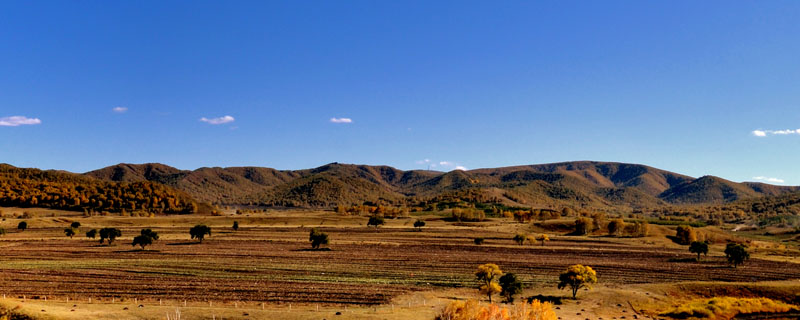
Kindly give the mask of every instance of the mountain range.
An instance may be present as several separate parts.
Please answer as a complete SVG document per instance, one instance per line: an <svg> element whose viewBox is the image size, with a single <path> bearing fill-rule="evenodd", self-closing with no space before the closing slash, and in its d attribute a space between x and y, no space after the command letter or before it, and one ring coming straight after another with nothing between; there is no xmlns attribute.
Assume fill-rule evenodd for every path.
<svg viewBox="0 0 800 320"><path fill-rule="evenodd" d="M643 165L608 162L579 161L558 163L444 172L421 170L403 171L392 167L333 163L316 168L300 170L279 170L261 167L202 168L190 171L155 163L143 164L120 164L85 173L87 177L116 182L156 182L183 191L199 201L222 205L256 205L318 207L360 204L366 202L396 205L414 205L421 202L440 201L469 198L474 201L499 203L509 206L532 207L580 207L630 209L649 208L667 205L712 205L729 203L739 200L786 195L800 192L800 187L773 185L749 182L739 183L712 176L696 178Z"/></svg>

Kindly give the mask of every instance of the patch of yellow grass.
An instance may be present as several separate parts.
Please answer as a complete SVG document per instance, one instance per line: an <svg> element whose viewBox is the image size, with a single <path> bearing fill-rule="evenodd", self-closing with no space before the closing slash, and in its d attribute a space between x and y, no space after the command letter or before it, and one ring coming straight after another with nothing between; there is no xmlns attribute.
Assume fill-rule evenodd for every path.
<svg viewBox="0 0 800 320"><path fill-rule="evenodd" d="M662 315L680 319L730 319L740 314L765 313L782 313L800 310L797 306L792 305L767 298L746 298L724 297L717 297L709 299L696 299L675 307L672 309L662 313Z"/></svg>
<svg viewBox="0 0 800 320"><path fill-rule="evenodd" d="M454 301L447 305L441 314L436 317L437 320L556 320L557 316L553 310L552 305L548 302L543 303L537 300L533 300L530 304L522 302L514 304L510 307L502 307L496 304L482 305L473 299L466 301Z"/></svg>

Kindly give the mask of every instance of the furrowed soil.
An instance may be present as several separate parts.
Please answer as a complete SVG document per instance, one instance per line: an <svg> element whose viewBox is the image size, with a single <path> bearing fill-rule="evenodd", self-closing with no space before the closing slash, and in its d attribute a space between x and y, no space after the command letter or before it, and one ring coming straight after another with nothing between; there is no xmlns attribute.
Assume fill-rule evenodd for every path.
<svg viewBox="0 0 800 320"><path fill-rule="evenodd" d="M474 224L453 224L428 216L428 226L417 232L412 226L414 219L387 220L387 225L376 230L365 226L367 218L335 215L329 212L283 212L254 217L195 217L189 216L142 218L108 217L28 218L29 229L23 232L15 230L18 219L9 219L0 225L9 232L0 238L0 293L12 299L59 300L71 299L99 303L126 301L169 301L196 305L201 303L289 305L320 305L324 307L392 305L405 297L426 292L474 289L474 271L479 264L493 263L520 276L528 290L551 290L556 286L558 274L571 264L590 265L597 271L599 283L610 290L636 285L674 283L688 281L745 282L790 280L800 278L800 265L754 257L738 268L729 268L717 245L701 262L688 261L694 256L686 248L655 239L565 236L551 233L551 240L544 245L537 244L516 245L511 239L515 233L530 226L500 220ZM103 227L119 227L124 235L109 246L83 236L86 231ZM162 238L144 250L131 246L131 239L143 228L152 228ZM308 233L313 226L329 234L331 242L327 250L309 251ZM189 239L188 229L199 222L211 226L213 234L202 242ZM72 220L81 222L80 232L71 240L62 231ZM485 237L484 245L472 244L475 237ZM241 224L237 232L230 228L234 219Z"/></svg>

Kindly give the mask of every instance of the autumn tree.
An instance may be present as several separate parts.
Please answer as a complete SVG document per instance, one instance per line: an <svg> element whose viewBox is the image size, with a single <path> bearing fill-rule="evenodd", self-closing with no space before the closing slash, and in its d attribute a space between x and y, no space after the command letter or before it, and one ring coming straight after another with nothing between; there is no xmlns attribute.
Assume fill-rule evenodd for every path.
<svg viewBox="0 0 800 320"><path fill-rule="evenodd" d="M66 228L65 227L64 232L67 237L73 238L73 237L76 233L75 229L73 228Z"/></svg>
<svg viewBox="0 0 800 320"><path fill-rule="evenodd" d="M567 268L565 272L559 275L559 280L558 289L563 289L569 287L572 291L573 299L576 299L577 291L582 288L590 289L592 284L597 282L596 272L590 266L576 265L572 265Z"/></svg>
<svg viewBox="0 0 800 320"><path fill-rule="evenodd" d="M645 237L649 235L649 233L650 227L648 222L646 221L636 221L633 225L633 230L631 234L636 237Z"/></svg>
<svg viewBox="0 0 800 320"><path fill-rule="evenodd" d="M202 225L197 225L191 228L189 232L191 237L191 239L198 239L200 243L201 242L203 241L206 235L210 236L211 234L211 228L205 225L200 224Z"/></svg>
<svg viewBox="0 0 800 320"><path fill-rule="evenodd" d="M121 236L121 232L119 229L115 228L107 228L109 227L100 229L99 233L100 239L100 243L104 243L104 240L108 239L108 244L111 245L116 238Z"/></svg>
<svg viewBox="0 0 800 320"><path fill-rule="evenodd" d="M623 219L612 219L608 224L608 231L609 235L613 236L617 236L620 235L625 228L625 223Z"/></svg>
<svg viewBox="0 0 800 320"><path fill-rule="evenodd" d="M509 302L514 302L514 295L521 293L523 288L522 282L520 281L514 273L506 273L499 278L499 284L501 288L501 295Z"/></svg>
<svg viewBox="0 0 800 320"><path fill-rule="evenodd" d="M423 221L418 219L418 220L415 221L413 225L419 231L421 231L421 228L425 226L427 224Z"/></svg>
<svg viewBox="0 0 800 320"><path fill-rule="evenodd" d="M697 259L699 262L700 258L701 253L702 254L707 255L709 248L708 243L704 242L697 241L693 241L690 245L689 250L690 252L698 254L697 255Z"/></svg>
<svg viewBox="0 0 800 320"><path fill-rule="evenodd" d="M86 237L88 238L95 239L98 233L98 230L96 229L92 229L86 232Z"/></svg>
<svg viewBox="0 0 800 320"><path fill-rule="evenodd" d="M546 234L541 234L536 237L536 240L540 241L542 246L544 246L545 242L550 240L549 236Z"/></svg>
<svg viewBox="0 0 800 320"><path fill-rule="evenodd" d="M318 230L319 229L313 228L312 228L309 235L309 240L311 243L312 249L318 249L322 245L327 245L329 242L329 238L327 234Z"/></svg>
<svg viewBox="0 0 800 320"><path fill-rule="evenodd" d="M386 223L383 217L382 216L374 215L370 217L367 224L368 228L369 226L373 226L377 229L380 226Z"/></svg>
<svg viewBox="0 0 800 320"><path fill-rule="evenodd" d="M680 244L684 245L688 245L697 240L697 236L695 230L691 226L683 225L679 225L676 230L676 241Z"/></svg>
<svg viewBox="0 0 800 320"><path fill-rule="evenodd" d="M475 275L480 285L479 290L483 293L487 295L490 303L491 303L493 294L498 293L502 291L502 289L497 282L498 278L504 274L497 265L492 263L488 263L479 266L477 271Z"/></svg>
<svg viewBox="0 0 800 320"><path fill-rule="evenodd" d="M18 223L17 229L21 231L25 231L28 227L28 223L26 221L22 221Z"/></svg>
<svg viewBox="0 0 800 320"><path fill-rule="evenodd" d="M733 265L735 269L739 265L743 263L750 258L750 256L745 245L736 243L728 243L724 252L729 263Z"/></svg>
<svg viewBox="0 0 800 320"><path fill-rule="evenodd" d="M517 234L512 238L513 240L513 241L519 245L523 245L527 237L525 234Z"/></svg>
<svg viewBox="0 0 800 320"><path fill-rule="evenodd" d="M587 217L582 217L575 220L575 229L574 234L577 235L585 235L590 233L592 229L593 223L592 219L586 218Z"/></svg>

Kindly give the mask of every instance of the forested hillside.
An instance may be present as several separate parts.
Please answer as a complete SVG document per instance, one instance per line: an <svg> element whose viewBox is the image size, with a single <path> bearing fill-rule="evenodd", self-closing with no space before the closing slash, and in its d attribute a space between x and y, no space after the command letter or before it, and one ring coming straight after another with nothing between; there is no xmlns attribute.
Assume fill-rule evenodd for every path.
<svg viewBox="0 0 800 320"><path fill-rule="evenodd" d="M198 211L200 206L190 196L183 192L162 184L148 181L120 182L105 181L67 172L18 168L0 163L0 206L41 207L68 210L81 210L97 212L126 212L171 213L193 213Z"/></svg>

